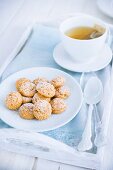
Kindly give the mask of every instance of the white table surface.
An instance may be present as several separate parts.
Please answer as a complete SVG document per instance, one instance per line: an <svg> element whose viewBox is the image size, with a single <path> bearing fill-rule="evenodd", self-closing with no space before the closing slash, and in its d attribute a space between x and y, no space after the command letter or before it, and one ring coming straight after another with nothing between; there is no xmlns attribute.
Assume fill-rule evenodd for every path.
<svg viewBox="0 0 113 170"><path fill-rule="evenodd" d="M109 23L113 23L113 19L106 16L102 13L99 10L96 5L96 0L16 0L9 0L11 1L5 0L0 0L0 65L3 58L5 61L5 57L14 48L17 41L21 35L23 30L22 29L16 29L18 25L24 25L28 24L29 21L36 20L40 21L40 22L49 20L53 20L56 18L60 18L60 16L70 13L81 12L87 13L101 18ZM13 153L7 152L2 150L1 152L0 150L0 170L83 170L83 168L80 168L63 164L45 160ZM108 144L105 149L104 159L103 164L103 169L101 170L113 170L113 137L112 123L113 125L113 115L111 115L108 137Z"/></svg>

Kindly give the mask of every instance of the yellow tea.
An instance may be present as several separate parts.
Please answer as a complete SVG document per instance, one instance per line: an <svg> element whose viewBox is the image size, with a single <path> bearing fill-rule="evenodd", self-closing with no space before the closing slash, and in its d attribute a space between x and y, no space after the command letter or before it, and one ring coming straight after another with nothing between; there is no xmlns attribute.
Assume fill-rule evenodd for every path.
<svg viewBox="0 0 113 170"><path fill-rule="evenodd" d="M76 27L71 29L66 32L65 34L71 38L82 40L94 39L95 38L100 37L102 34L103 36L104 30L105 32L104 28L100 27L102 26L95 25L94 27L84 27L86 26Z"/></svg>

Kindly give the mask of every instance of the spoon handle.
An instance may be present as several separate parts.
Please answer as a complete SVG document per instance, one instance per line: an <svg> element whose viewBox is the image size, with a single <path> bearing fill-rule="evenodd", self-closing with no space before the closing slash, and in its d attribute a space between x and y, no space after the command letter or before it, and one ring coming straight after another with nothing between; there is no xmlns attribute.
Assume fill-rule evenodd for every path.
<svg viewBox="0 0 113 170"><path fill-rule="evenodd" d="M95 137L94 142L95 146L100 147L104 145L105 145L106 141L106 138L105 137L103 125L98 113L96 105L94 105L94 110L95 110L94 114L95 120Z"/></svg>
<svg viewBox="0 0 113 170"><path fill-rule="evenodd" d="M91 142L92 132L91 127L92 117L93 105L89 105L88 115L85 128L83 134L82 133L82 138L79 144L78 145L77 149L80 151L84 151L88 150L92 148L92 140Z"/></svg>
<svg viewBox="0 0 113 170"><path fill-rule="evenodd" d="M83 91L84 87L84 77L85 73L83 72L80 78L80 85Z"/></svg>

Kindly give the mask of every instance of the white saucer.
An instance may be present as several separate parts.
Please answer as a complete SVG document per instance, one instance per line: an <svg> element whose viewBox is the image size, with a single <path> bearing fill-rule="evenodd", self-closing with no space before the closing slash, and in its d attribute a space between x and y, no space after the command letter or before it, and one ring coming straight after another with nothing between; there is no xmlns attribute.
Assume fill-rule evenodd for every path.
<svg viewBox="0 0 113 170"><path fill-rule="evenodd" d="M112 58L112 52L109 46L106 43L103 49L99 55L94 59L96 60L93 60L87 63L79 63L72 60L69 55L65 50L62 44L63 43L59 43L54 49L53 53L53 57L56 63L62 67L68 70L76 72L86 72L97 71L104 68L105 67L109 64ZM76 56L76 51L75 54Z"/></svg>
<svg viewBox="0 0 113 170"><path fill-rule="evenodd" d="M105 14L110 17L113 17L113 4L112 0L111 2L107 0L98 0L97 3L98 8Z"/></svg>

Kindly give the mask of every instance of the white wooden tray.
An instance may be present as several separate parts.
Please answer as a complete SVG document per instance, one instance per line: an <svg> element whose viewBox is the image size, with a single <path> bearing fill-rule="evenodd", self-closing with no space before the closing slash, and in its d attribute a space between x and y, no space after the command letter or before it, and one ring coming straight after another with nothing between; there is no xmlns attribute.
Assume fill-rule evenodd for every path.
<svg viewBox="0 0 113 170"><path fill-rule="evenodd" d="M24 154L36 157L38 156L38 157L46 159L64 163L74 165L81 167L89 168L94 169L100 169L102 160L103 160L103 154L105 146L98 149L96 153L80 152L69 146L56 140L45 135L39 133L23 131L10 128L3 128L1 129L0 130L0 148L3 149L10 151ZM107 133L109 122L111 112L113 97L113 93L111 95L107 104L105 105L108 106L104 108L104 113L105 117L103 118L105 121L105 132L107 137ZM112 91L113 92L113 79L111 78L111 93ZM25 33L21 39L25 40L26 32ZM111 77L112 77L113 77L113 66L111 72ZM18 52L18 45L17 44L17 49L14 50ZM13 55L14 57L14 52Z"/></svg>

